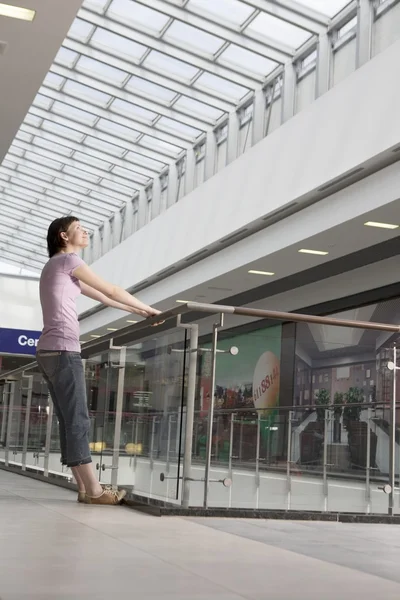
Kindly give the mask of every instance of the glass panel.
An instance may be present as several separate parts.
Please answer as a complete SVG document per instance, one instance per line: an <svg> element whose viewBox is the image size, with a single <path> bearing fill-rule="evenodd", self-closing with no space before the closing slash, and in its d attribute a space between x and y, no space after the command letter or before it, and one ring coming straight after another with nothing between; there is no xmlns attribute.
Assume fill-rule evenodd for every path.
<svg viewBox="0 0 400 600"><path fill-rule="evenodd" d="M65 127L62 125L57 124L50 121L44 120L42 125L42 129L49 132L60 136L61 137L69 139L76 142L82 142L85 136L80 132L70 128Z"/></svg>
<svg viewBox="0 0 400 600"><path fill-rule="evenodd" d="M97 117L88 112L78 109L67 104L59 101L54 101L52 108L52 112L61 116L68 119L81 123L86 124L92 127L96 124Z"/></svg>
<svg viewBox="0 0 400 600"><path fill-rule="evenodd" d="M216 121L223 116L224 112L206 104L190 98L186 96L181 96L173 105L173 107L189 114L207 118Z"/></svg>
<svg viewBox="0 0 400 600"><path fill-rule="evenodd" d="M203 133L201 129L196 129L187 125L181 123L177 120L175 120L165 117L161 117L158 121L155 127L172 133L182 134L186 137L187 136L195 139Z"/></svg>
<svg viewBox="0 0 400 600"><path fill-rule="evenodd" d="M141 134L133 129L118 124L113 122L106 119L100 118L96 125L97 129L104 131L112 135L126 139L130 141L136 141Z"/></svg>
<svg viewBox="0 0 400 600"><path fill-rule="evenodd" d="M246 33L254 33L277 41L296 48L300 47L303 44L311 37L310 33L293 25L266 13L260 13L245 30Z"/></svg>
<svg viewBox="0 0 400 600"><path fill-rule="evenodd" d="M71 157L74 151L68 148L68 147L61 144L62 143L58 144L46 139L42 138L38 136L35 136L32 143L36 146L55 152L57 154L63 155L67 157Z"/></svg>
<svg viewBox="0 0 400 600"><path fill-rule="evenodd" d="M128 152L125 157L126 160L136 164L140 164L141 165L146 166L158 172L162 170L166 165L166 163L160 162L144 156L140 154L132 152Z"/></svg>
<svg viewBox="0 0 400 600"><path fill-rule="evenodd" d="M115 55L122 59L127 59L131 62L140 61L147 49L146 47L131 40L98 27L90 40L90 45L98 48L105 49Z"/></svg>
<svg viewBox="0 0 400 600"><path fill-rule="evenodd" d="M151 124L158 115L157 113L143 108L133 103L118 99L115 99L110 106L110 110L120 114L126 117L131 117L136 120L137 119L146 123Z"/></svg>
<svg viewBox="0 0 400 600"><path fill-rule="evenodd" d="M83 142L83 144L88 146L96 150L96 149L116 157L122 158L126 151L122 146L118 146L90 136L86 136Z"/></svg>
<svg viewBox="0 0 400 600"><path fill-rule="evenodd" d="M131 0L113 0L107 12L107 16L109 16L124 23L131 23L135 28L139 27L156 33L160 32L169 21L169 17L159 12L146 7Z"/></svg>
<svg viewBox="0 0 400 600"><path fill-rule="evenodd" d="M210 483L209 506L225 506L249 508L264 507L285 507L286 493L286 477L284 467L282 479L277 473L277 463L282 460L284 429L278 429L281 417L278 408L280 400L280 363L282 330L280 325L242 334L222 330L219 335L216 371L216 386L214 391L210 389L212 353L206 351L202 353L199 377L198 404L198 414L195 431L195 451L200 462L204 461L209 407L214 395L215 417L213 425L211 480L231 478L233 482L232 488L225 488L220 482ZM202 504L202 488L196 498L196 504ZM201 342L201 348L211 349L209 342ZM238 348L238 355L231 353L231 348Z"/></svg>
<svg viewBox="0 0 400 600"><path fill-rule="evenodd" d="M77 168L69 166L64 166L63 172L72 176L83 180L87 182L90 182L95 184L99 183L101 178L88 172L87 170L81 170Z"/></svg>
<svg viewBox="0 0 400 600"><path fill-rule="evenodd" d="M74 152L73 156L74 160L87 164L106 171L110 171L112 167L112 163L109 163L84 153L78 152Z"/></svg>
<svg viewBox="0 0 400 600"><path fill-rule="evenodd" d="M98 78L103 81L107 81L120 87L121 87L128 75L127 73L111 66L85 56L81 56L77 63L76 68L77 71L81 71L91 76Z"/></svg>
<svg viewBox="0 0 400 600"><path fill-rule="evenodd" d="M250 90L232 82L209 73L203 73L197 80L193 87L205 91L209 90L222 98L228 98L235 101L238 101L244 97Z"/></svg>
<svg viewBox="0 0 400 600"><path fill-rule="evenodd" d="M44 80L44 85L53 89L60 90L65 82L65 78L51 72L49 72L46 76Z"/></svg>
<svg viewBox="0 0 400 600"><path fill-rule="evenodd" d="M101 14L103 14L107 5L108 5L108 0L84 0L83 7L92 10Z"/></svg>
<svg viewBox="0 0 400 600"><path fill-rule="evenodd" d="M180 329L171 331L164 335L128 346L125 379L123 421L121 436L121 453L118 480L119 485L132 487L135 494L176 501L180 498L180 487L177 475L181 470L185 421L185 409L182 405L185 364L185 332ZM165 477L164 481L159 480L162 473Z"/></svg>
<svg viewBox="0 0 400 600"><path fill-rule="evenodd" d="M189 81L195 77L198 73L199 69L189 64L176 59L153 50L143 64L143 66L155 69L159 72L181 79L185 81Z"/></svg>
<svg viewBox="0 0 400 600"><path fill-rule="evenodd" d="M82 100L86 100L95 105L105 108L107 107L112 98L110 95L95 89L95 88L84 85L72 80L68 79L65 83L63 90L66 93L70 95L75 96Z"/></svg>
<svg viewBox="0 0 400 600"><path fill-rule="evenodd" d="M254 12L254 8L236 0L218 0L218 2L204 2L204 0L189 0L188 6L189 10L193 10L196 12L210 14L215 18L215 16L220 20L226 21L238 26L245 22L250 16Z"/></svg>
<svg viewBox="0 0 400 600"><path fill-rule="evenodd" d="M90 36L94 29L94 26L86 21L81 20L83 19L76 18L73 23L68 33L68 37L82 42L86 42Z"/></svg>
<svg viewBox="0 0 400 600"><path fill-rule="evenodd" d="M212 56L221 48L224 43L224 40L188 25L179 21L174 21L172 25L168 28L166 33L163 37L167 42L171 41L177 43L181 46L187 47L189 46L206 54Z"/></svg>
<svg viewBox="0 0 400 600"><path fill-rule="evenodd" d="M76 61L79 57L78 53L63 47L61 47L55 58L55 62L69 68L73 68ZM54 75L53 78L54 80Z"/></svg>
<svg viewBox="0 0 400 600"><path fill-rule="evenodd" d="M42 155L27 151L25 154L25 159L29 160L40 165L43 165L43 158L46 158L46 162L45 160L46 167L57 170L61 170L63 168L63 164L54 160L51 159L47 156Z"/></svg>
<svg viewBox="0 0 400 600"><path fill-rule="evenodd" d="M131 170L117 166L113 168L112 172L113 174L118 175L129 180L133 179L136 181L145 185L146 184L150 181L150 178L143 176L142 176L135 172Z"/></svg>
<svg viewBox="0 0 400 600"><path fill-rule="evenodd" d="M49 408L49 396L47 386L40 375L34 375L32 401L29 422L27 450L26 467L44 470L44 459Z"/></svg>
<svg viewBox="0 0 400 600"><path fill-rule="evenodd" d="M278 64L269 59L263 57L233 44L230 44L228 48L220 56L217 62L229 66L238 67L247 73L249 71L257 75L266 75L273 71L278 65Z"/></svg>
<svg viewBox="0 0 400 600"><path fill-rule="evenodd" d="M155 97L158 101L162 101L168 104L176 97L177 93L166 88L158 85L138 77L132 76L129 80L125 87L125 89L133 93L136 93L140 91L146 95L146 97Z"/></svg>
<svg viewBox="0 0 400 600"><path fill-rule="evenodd" d="M160 153L172 156L176 156L180 154L183 148L176 146L160 140L155 137L151 137L146 135L141 138L139 143L145 147L146 147L160 151Z"/></svg>
<svg viewBox="0 0 400 600"><path fill-rule="evenodd" d="M330 17L334 17L338 13L346 6L350 3L349 0L324 0L322 3L321 0L298 0L299 4L301 4L318 12L325 14Z"/></svg>
<svg viewBox="0 0 400 600"><path fill-rule="evenodd" d="M37 94L34 100L33 104L38 107L43 109L48 110L50 109L53 103L53 100L41 94Z"/></svg>

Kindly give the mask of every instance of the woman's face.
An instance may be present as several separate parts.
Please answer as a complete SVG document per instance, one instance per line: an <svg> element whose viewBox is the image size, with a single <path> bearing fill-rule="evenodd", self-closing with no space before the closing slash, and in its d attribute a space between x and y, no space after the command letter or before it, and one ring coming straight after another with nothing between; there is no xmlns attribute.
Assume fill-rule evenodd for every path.
<svg viewBox="0 0 400 600"><path fill-rule="evenodd" d="M81 248L87 248L89 241L88 234L86 230L79 221L74 221L69 227L67 232L68 242L70 245Z"/></svg>

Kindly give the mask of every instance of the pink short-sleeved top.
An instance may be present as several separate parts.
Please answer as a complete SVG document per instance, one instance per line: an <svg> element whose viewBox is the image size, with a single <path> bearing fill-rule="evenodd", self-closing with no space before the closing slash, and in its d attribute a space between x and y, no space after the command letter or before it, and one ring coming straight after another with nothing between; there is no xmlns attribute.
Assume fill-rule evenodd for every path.
<svg viewBox="0 0 400 600"><path fill-rule="evenodd" d="M81 292L80 281L72 275L74 270L85 263L76 253L61 253L50 258L43 269L40 280L40 298L42 309L44 327L37 346L37 350L48 350L80 352L80 339L79 325L76 304L76 300Z"/></svg>

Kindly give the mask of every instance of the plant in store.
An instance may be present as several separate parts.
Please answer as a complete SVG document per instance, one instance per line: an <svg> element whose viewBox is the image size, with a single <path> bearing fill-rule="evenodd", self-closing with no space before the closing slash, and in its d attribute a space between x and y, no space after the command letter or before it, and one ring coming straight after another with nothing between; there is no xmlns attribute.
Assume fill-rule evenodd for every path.
<svg viewBox="0 0 400 600"><path fill-rule="evenodd" d="M333 429L333 439L334 443L341 443L341 424L340 422L343 411L344 401L344 394L340 392L336 392L334 396L334 417L335 417Z"/></svg>
<svg viewBox="0 0 400 600"><path fill-rule="evenodd" d="M316 408L317 416L317 420L321 422L325 420L326 407L328 407L330 403L330 395L327 389L322 388L316 393L315 397L317 409Z"/></svg>
<svg viewBox="0 0 400 600"><path fill-rule="evenodd" d="M343 412L344 402L344 393L338 392L336 392L334 396L334 411L335 421L339 421L341 417Z"/></svg>
<svg viewBox="0 0 400 600"><path fill-rule="evenodd" d="M362 389L355 387L351 387L345 395L345 399L344 418L347 424L351 422L359 422L362 409L362 406L356 406L363 403L364 399L364 394Z"/></svg>

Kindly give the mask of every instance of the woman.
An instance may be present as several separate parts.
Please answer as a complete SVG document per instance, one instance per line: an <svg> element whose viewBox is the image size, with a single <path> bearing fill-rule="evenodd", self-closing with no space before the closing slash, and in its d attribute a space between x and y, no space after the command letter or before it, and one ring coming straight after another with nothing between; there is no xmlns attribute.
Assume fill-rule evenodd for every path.
<svg viewBox="0 0 400 600"><path fill-rule="evenodd" d="M59 423L61 456L61 463L71 468L79 489L78 501L93 504L118 505L127 492L103 489L94 473L89 446L89 422L84 371L80 354L79 327L76 305L76 299L81 293L103 304L146 317L156 316L161 312L144 304L119 287L106 282L92 271L77 254L88 245L88 234L76 217L70 216L57 219L52 222L48 230L47 241L49 260L44 267L40 279L40 298L42 309L44 326L37 348L37 361L47 383Z"/></svg>

